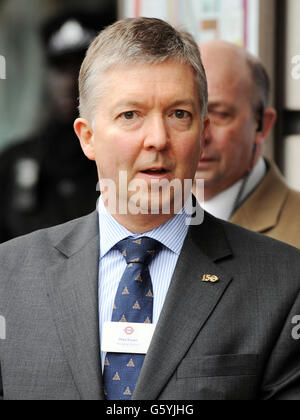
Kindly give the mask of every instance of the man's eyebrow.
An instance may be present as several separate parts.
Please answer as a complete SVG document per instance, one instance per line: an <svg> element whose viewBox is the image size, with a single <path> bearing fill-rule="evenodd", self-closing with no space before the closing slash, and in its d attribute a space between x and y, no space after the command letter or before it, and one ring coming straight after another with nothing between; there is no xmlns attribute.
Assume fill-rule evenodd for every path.
<svg viewBox="0 0 300 420"><path fill-rule="evenodd" d="M145 107L145 104L136 100L128 100L124 99L126 100L121 100L113 104L113 108L115 109L124 108L134 108ZM172 101L168 107L169 108L171 108L183 106L191 106L196 113L197 109L197 104L191 99L184 99L180 100L180 99L173 102Z"/></svg>
<svg viewBox="0 0 300 420"><path fill-rule="evenodd" d="M234 110L234 107L231 105L225 102L217 101L213 101L215 102L208 102L208 109L223 108L225 108L229 110Z"/></svg>
<svg viewBox="0 0 300 420"><path fill-rule="evenodd" d="M197 106L195 102L191 99L181 99L183 100L178 100L174 102L171 103L170 108L178 107L183 106L191 106L196 113L197 109Z"/></svg>
<svg viewBox="0 0 300 420"><path fill-rule="evenodd" d="M116 108L128 108L128 107L132 108L139 107L143 106L142 102L141 102L134 100L121 100L113 104L113 107Z"/></svg>

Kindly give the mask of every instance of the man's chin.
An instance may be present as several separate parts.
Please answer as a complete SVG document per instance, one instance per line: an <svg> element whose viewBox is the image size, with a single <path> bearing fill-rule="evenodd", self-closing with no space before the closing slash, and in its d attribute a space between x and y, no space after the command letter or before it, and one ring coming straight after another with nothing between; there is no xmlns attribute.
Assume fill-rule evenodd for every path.
<svg viewBox="0 0 300 420"><path fill-rule="evenodd" d="M156 216L163 215L172 215L174 212L174 207L175 198L173 194L165 194L161 192L157 193L152 193L148 193L142 194L138 200L136 200L136 197L131 197L128 201L128 208L129 214L136 215L140 214ZM180 204L182 209L182 200L180 200Z"/></svg>
<svg viewBox="0 0 300 420"><path fill-rule="evenodd" d="M209 181L213 178L213 174L211 170L209 169L205 169L207 170L200 169L202 170L197 170L195 177L195 179L205 180L203 181L207 182Z"/></svg>
<svg viewBox="0 0 300 420"><path fill-rule="evenodd" d="M217 183L218 177L217 177L215 172L211 171L197 171L195 178L194 185L195 188L196 180L203 181L205 189L209 188L213 188Z"/></svg>

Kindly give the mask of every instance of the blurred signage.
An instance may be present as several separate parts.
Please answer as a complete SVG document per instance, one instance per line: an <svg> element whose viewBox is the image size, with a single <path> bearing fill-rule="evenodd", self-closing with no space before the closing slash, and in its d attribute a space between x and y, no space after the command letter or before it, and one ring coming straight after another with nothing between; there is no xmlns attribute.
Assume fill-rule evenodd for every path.
<svg viewBox="0 0 300 420"><path fill-rule="evenodd" d="M192 33L198 42L201 42L213 39L223 39L241 45L247 46L248 42L248 12L249 0L125 0L124 7L124 17L134 17L138 16L153 17L157 17L166 20L176 26L182 27Z"/></svg>

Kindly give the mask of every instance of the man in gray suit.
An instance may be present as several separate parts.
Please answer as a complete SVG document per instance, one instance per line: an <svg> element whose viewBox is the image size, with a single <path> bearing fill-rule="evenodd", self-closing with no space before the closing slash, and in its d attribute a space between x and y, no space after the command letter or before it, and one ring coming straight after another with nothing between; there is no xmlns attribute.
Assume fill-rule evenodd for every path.
<svg viewBox="0 0 300 420"><path fill-rule="evenodd" d="M74 126L86 157L97 162L101 193L97 211L86 217L9 242L0 247L0 326L0 397L7 400L56 399L211 400L300 400L300 347L298 322L300 313L300 253L295 249L205 214L201 224L201 209L195 204L196 220L188 216L193 200L190 194L201 151L201 142L209 123L206 116L207 84L197 45L190 36L159 20L142 18L117 22L100 33L89 49L80 74L80 115ZM146 242L154 247L141 250ZM131 308L125 308L131 298Z"/></svg>

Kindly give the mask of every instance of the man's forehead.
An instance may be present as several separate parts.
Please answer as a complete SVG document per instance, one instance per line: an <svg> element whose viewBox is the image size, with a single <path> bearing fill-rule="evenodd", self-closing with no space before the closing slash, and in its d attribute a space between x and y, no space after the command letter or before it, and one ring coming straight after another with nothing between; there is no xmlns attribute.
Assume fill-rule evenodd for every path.
<svg viewBox="0 0 300 420"><path fill-rule="evenodd" d="M225 108L229 110L231 109L233 110L236 106L237 105L236 102L225 97L210 97L208 101L208 105L209 109Z"/></svg>
<svg viewBox="0 0 300 420"><path fill-rule="evenodd" d="M241 109L245 107L251 107L251 99L249 95L241 89L237 90L233 93L233 90L228 90L224 89L221 91L209 91L208 102L208 110L212 110L216 109L225 110L229 112L236 112Z"/></svg>
<svg viewBox="0 0 300 420"><path fill-rule="evenodd" d="M154 89L151 92L147 91L147 96L169 96L175 101L181 100L185 102L192 101L196 95L197 87L195 74L191 66L177 62L166 62L155 64L144 64L142 63L127 65L120 64L108 69L101 82L108 88L106 90L108 94L114 93L114 97L113 102L117 103L126 101L135 102L139 102L144 93L149 87ZM174 95L179 96L174 99Z"/></svg>
<svg viewBox="0 0 300 420"><path fill-rule="evenodd" d="M250 97L249 95L253 88L252 81L247 72L241 73L235 71L234 68L224 68L216 66L210 69L207 69L207 73L208 89L209 98L213 97L217 97L223 101L227 98L228 102L231 102L231 100L242 95Z"/></svg>
<svg viewBox="0 0 300 420"><path fill-rule="evenodd" d="M185 71L183 72L193 73L194 79L196 78L194 71L191 65L187 63L183 63L176 59L170 59L165 61L161 62L134 61L129 63L117 63L109 67L104 73L104 77L108 77L121 76L125 73L153 73L156 69L160 75L164 69L168 73L180 72ZM126 80L123 81L126 82Z"/></svg>
<svg viewBox="0 0 300 420"><path fill-rule="evenodd" d="M208 52L203 56L207 79L209 96L214 95L232 95L249 94L249 90L252 90L253 84L251 74L249 68L244 60L239 56L231 55L215 56Z"/></svg>

